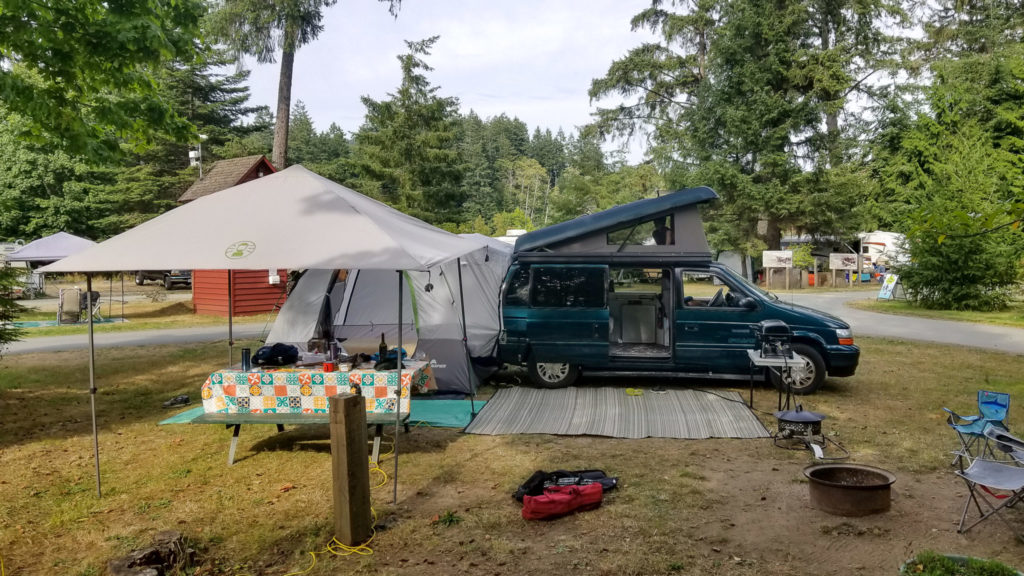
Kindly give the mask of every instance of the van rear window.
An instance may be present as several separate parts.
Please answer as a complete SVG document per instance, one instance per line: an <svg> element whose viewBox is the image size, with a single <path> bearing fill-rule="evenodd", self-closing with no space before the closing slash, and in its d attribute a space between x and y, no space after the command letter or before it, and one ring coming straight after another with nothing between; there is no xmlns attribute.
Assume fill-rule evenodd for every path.
<svg viewBox="0 0 1024 576"><path fill-rule="evenodd" d="M569 266L534 266L532 278L532 307L585 308L603 308L606 304L606 268L594 266L579 267Z"/></svg>
<svg viewBox="0 0 1024 576"><path fill-rule="evenodd" d="M505 296L504 305L514 307L524 307L529 306L530 267L523 267L518 269L510 276Z"/></svg>

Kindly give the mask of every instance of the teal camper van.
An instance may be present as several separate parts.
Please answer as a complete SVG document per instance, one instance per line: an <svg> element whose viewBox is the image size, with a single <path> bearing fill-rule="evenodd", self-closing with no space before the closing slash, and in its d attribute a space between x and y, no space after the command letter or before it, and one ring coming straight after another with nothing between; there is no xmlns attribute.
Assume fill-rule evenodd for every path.
<svg viewBox="0 0 1024 576"><path fill-rule="evenodd" d="M502 362L527 367L533 381L541 387L557 388L571 385L582 372L627 375L659 373L682 377L749 378L750 366L747 350L756 347L755 324L768 319L781 320L791 328L794 360L792 390L804 394L816 391L827 377L853 376L860 354L848 324L830 314L782 302L711 258L698 207L719 197L712 189L700 186L630 203L522 235L517 239L511 264L501 290L502 329L499 336L499 354Z"/></svg>

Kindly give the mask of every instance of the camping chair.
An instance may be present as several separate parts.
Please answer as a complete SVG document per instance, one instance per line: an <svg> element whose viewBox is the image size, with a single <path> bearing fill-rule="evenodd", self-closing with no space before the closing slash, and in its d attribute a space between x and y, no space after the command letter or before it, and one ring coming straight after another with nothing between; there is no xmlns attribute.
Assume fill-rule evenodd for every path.
<svg viewBox="0 0 1024 576"><path fill-rule="evenodd" d="M101 294L96 290L91 292L81 292L79 307L81 321L88 321L90 314L96 320L103 321L100 311L100 298ZM89 311L89 298L90 294L92 302L92 309Z"/></svg>
<svg viewBox="0 0 1024 576"><path fill-rule="evenodd" d="M954 460L954 464L963 455L974 455L974 446L981 440L982 446L979 455L983 455L987 452L989 456L995 456L988 447L987 439L983 440L985 428L990 424L1006 429L1005 421L1007 417L1010 398L1009 394L982 390L977 392L978 414L970 416L962 416L947 408L942 409L948 413L947 424L956 432L962 448Z"/></svg>
<svg viewBox="0 0 1024 576"><path fill-rule="evenodd" d="M958 533L964 533L985 520L1020 502L1024 497L1024 468L1004 461L998 461L982 458L974 458L965 470L962 462L970 457L960 459L961 467L954 472L963 479L968 489L968 497L964 505L958 529ZM992 440L1004 450L1024 452L1024 441L1012 436L1003 429L990 424L984 431L984 436ZM1017 537L1024 543L1024 537L1005 516L999 515ZM965 527L972 501L979 517ZM986 509L981 508L983 502Z"/></svg>
<svg viewBox="0 0 1024 576"><path fill-rule="evenodd" d="M1012 435L1004 428L997 426L991 425L986 427L983 433L986 438L994 441L996 448L1007 455L1011 461L1019 466L1024 466L1024 441Z"/></svg>

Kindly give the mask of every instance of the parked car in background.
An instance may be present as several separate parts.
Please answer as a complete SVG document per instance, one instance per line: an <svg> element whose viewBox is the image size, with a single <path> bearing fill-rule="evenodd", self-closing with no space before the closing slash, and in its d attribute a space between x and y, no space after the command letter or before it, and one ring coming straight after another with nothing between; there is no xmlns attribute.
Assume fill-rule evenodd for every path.
<svg viewBox="0 0 1024 576"><path fill-rule="evenodd" d="M182 285L186 287L191 287L192 279L192 274L191 270L152 270L148 271L137 271L135 275L135 283L140 286L144 285L146 281L157 281L162 283L166 289L171 289L177 285Z"/></svg>

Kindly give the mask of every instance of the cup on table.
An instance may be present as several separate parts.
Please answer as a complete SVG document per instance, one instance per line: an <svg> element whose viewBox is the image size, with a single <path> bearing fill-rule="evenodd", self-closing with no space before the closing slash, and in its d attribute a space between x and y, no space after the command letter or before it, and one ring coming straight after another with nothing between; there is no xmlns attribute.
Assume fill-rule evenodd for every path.
<svg viewBox="0 0 1024 576"><path fill-rule="evenodd" d="M324 362L322 366L323 372L334 372L336 368L336 366L334 362L328 361L329 362Z"/></svg>

